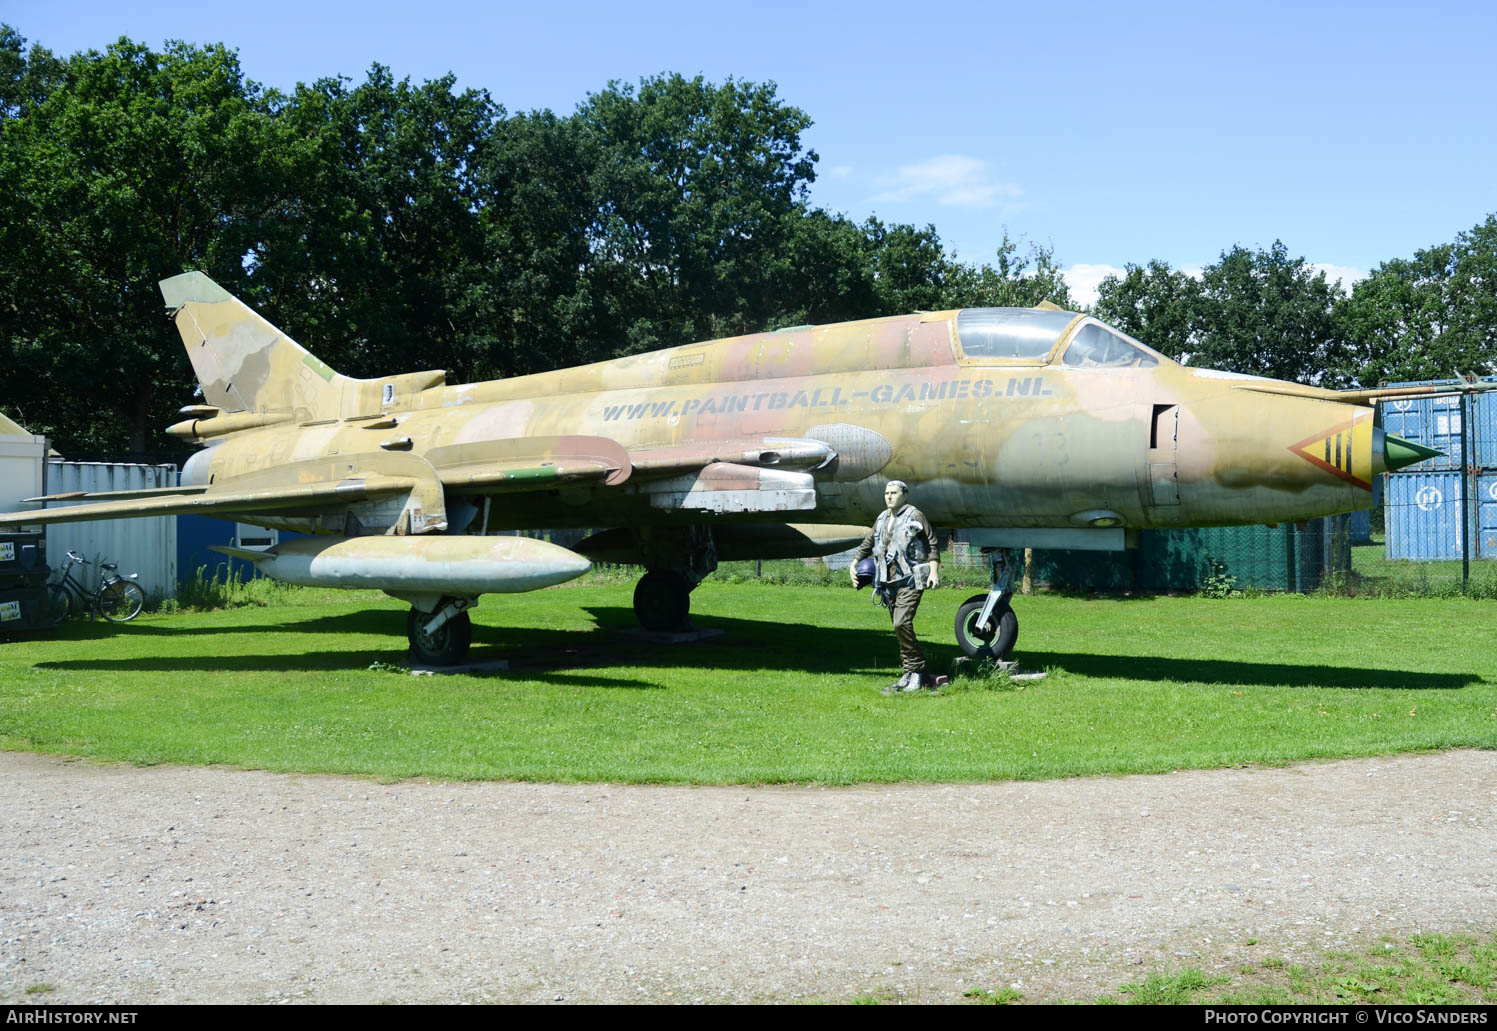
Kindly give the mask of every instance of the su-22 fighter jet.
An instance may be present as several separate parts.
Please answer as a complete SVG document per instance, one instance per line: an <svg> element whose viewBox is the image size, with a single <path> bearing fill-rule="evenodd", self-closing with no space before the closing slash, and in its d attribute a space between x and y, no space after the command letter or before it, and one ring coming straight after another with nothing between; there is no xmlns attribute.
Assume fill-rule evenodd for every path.
<svg viewBox="0 0 1497 1031"><path fill-rule="evenodd" d="M265 552L238 553L276 578L299 584L379 589L409 602L408 636L417 661L449 665L463 660L471 637L468 610L483 594L528 591L576 578L593 560L643 565L633 604L644 627L668 631L687 623L690 591L722 560L826 555L857 543L881 508L885 480L904 479L934 525L965 529L991 560L994 585L959 608L955 628L964 651L1004 656L1015 642L1011 548L1119 549L1139 529L1295 521L1370 507L1372 477L1437 453L1381 431L1372 401L1450 388L1337 391L1180 365L1092 317L1048 306L944 311L753 334L500 381L450 386L440 370L358 381L337 373L201 273L191 271L159 284L204 393L169 432L207 445L185 463L179 488L31 500L92 503L0 516L0 526L192 512L312 534ZM498 530L610 526L570 549Z"/></svg>

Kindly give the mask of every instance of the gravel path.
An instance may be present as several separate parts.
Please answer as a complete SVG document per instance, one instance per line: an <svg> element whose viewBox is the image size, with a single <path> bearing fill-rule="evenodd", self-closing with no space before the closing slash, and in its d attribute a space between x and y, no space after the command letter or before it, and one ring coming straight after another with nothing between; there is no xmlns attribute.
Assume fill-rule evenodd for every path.
<svg viewBox="0 0 1497 1031"><path fill-rule="evenodd" d="M839 788L729 788L404 782L178 767L137 768L0 752L0 1001L35 1001L27 986L53 984L47 1002L542 1002L842 1000L877 990L924 1002L957 1002L966 988L1017 984L1027 1000L1092 997L1151 971L1232 969L1252 958L1314 959L1323 949L1418 931L1489 932L1497 926L1497 752L1460 752L1260 769L1029 783Z"/></svg>

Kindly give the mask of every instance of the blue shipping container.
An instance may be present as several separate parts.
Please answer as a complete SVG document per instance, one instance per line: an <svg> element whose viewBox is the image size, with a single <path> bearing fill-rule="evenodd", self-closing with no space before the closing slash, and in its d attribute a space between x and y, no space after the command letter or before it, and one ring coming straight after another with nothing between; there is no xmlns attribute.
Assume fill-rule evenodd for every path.
<svg viewBox="0 0 1497 1031"><path fill-rule="evenodd" d="M1385 554L1387 558L1422 561L1458 559L1462 557L1462 535L1461 512L1463 494L1461 473L1457 472L1401 472L1388 475L1384 513L1386 536Z"/></svg>
<svg viewBox="0 0 1497 1031"><path fill-rule="evenodd" d="M263 539L241 540L236 536L249 527L232 521L196 515L185 514L177 517L178 573L181 579L190 583L200 575L206 580L228 580L231 575L241 580L250 580L262 575L253 563L212 551L211 546L239 546L255 548L303 536L299 533L266 531Z"/></svg>
<svg viewBox="0 0 1497 1031"><path fill-rule="evenodd" d="M1350 543L1354 545L1364 545L1371 542L1371 509L1364 509L1350 513L1348 517L1348 530Z"/></svg>
<svg viewBox="0 0 1497 1031"><path fill-rule="evenodd" d="M1473 550L1475 556L1488 559L1497 559L1497 473L1488 473L1477 478L1478 490L1476 546Z"/></svg>
<svg viewBox="0 0 1497 1031"><path fill-rule="evenodd" d="M1382 425L1387 432L1423 445L1441 450L1443 454L1411 467L1407 471L1460 469L1463 440L1469 435L1473 450L1469 458L1471 465L1487 468L1497 467L1497 392L1469 395L1470 426L1465 425L1461 395L1401 399L1382 403ZM1455 380L1393 384L1393 386L1413 386L1455 384ZM1487 377L1486 382L1497 378Z"/></svg>

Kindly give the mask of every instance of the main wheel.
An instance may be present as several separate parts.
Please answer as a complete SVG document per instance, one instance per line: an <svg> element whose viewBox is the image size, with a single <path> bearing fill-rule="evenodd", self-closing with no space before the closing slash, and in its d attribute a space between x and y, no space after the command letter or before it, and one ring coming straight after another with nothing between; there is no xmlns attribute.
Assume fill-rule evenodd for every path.
<svg viewBox="0 0 1497 1031"><path fill-rule="evenodd" d="M642 627L654 632L672 632L686 629L690 605L690 587L680 574L666 570L649 571L639 580L634 593L633 600L636 616Z"/></svg>
<svg viewBox="0 0 1497 1031"><path fill-rule="evenodd" d="M984 657L1001 660L1006 658L1016 642L1018 631L1017 617L1006 601L995 608L986 631L979 631L976 624L987 599L987 594L979 594L970 598L958 608L955 619L955 634L959 647L968 657Z"/></svg>
<svg viewBox="0 0 1497 1031"><path fill-rule="evenodd" d="M134 619L142 610L145 599L144 591L132 580L116 579L101 586L98 602L99 611L108 620L115 622L125 622Z"/></svg>
<svg viewBox="0 0 1497 1031"><path fill-rule="evenodd" d="M413 608L408 615L408 634L412 659L421 664L436 666L458 665L467 655L471 641L471 619L466 611L461 612L448 620L433 633L427 634L423 627L432 617L433 613L425 613Z"/></svg>
<svg viewBox="0 0 1497 1031"><path fill-rule="evenodd" d="M72 603L71 596L65 588L58 584L53 583L46 586L44 603L43 622L45 626L54 627L61 624L69 615Z"/></svg>

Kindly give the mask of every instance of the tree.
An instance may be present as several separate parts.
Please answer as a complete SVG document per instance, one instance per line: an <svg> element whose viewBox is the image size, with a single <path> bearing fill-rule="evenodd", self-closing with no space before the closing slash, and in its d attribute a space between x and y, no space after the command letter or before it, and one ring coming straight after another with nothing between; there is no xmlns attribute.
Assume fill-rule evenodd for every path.
<svg viewBox="0 0 1497 1031"><path fill-rule="evenodd" d="M595 211L592 174L596 159L588 136L578 119L559 117L549 111L536 111L499 119L478 157L476 172L488 275L482 278L472 306L473 320L490 334L485 377L506 376L583 363L613 354L620 334L608 328L592 272Z"/></svg>
<svg viewBox="0 0 1497 1031"><path fill-rule="evenodd" d="M256 221L240 278L244 295L329 364L350 375L371 376L413 366L449 369L463 379L489 369L491 309L484 304L484 285L489 276L478 167L499 113L486 93L470 89L456 94L452 75L414 86L376 63L362 83L352 87L342 78L324 78L272 100L277 141L271 154L273 201Z"/></svg>
<svg viewBox="0 0 1497 1031"><path fill-rule="evenodd" d="M1165 262L1156 259L1143 266L1127 264L1123 276L1107 276L1100 285L1095 315L1175 360L1183 360L1198 348L1195 341L1202 288L1200 281L1172 268Z"/></svg>
<svg viewBox="0 0 1497 1031"><path fill-rule="evenodd" d="M1003 238L993 264L967 264L947 252L934 228L853 220L808 205L817 157L800 142L810 117L778 99L774 85L666 75L602 89L564 118L545 111L509 115L483 91L457 91L451 75L415 86L376 63L362 82L323 77L284 95L246 80L231 49L171 43L158 52L128 40L62 60L0 25L1 272L12 289L0 299L0 393L34 429L51 434L64 451L119 452L181 447L159 435L192 392L191 372L159 310L158 279L200 268L336 368L355 377L439 366L461 381L525 374L665 346L780 327L963 306L1071 302L1052 251Z"/></svg>
<svg viewBox="0 0 1497 1031"><path fill-rule="evenodd" d="M1193 350L1187 357L1191 364L1287 380L1335 385L1344 377L1344 358L1333 310L1341 291L1327 282L1323 273L1314 272L1302 258L1290 258L1285 244L1276 240L1270 249L1253 252L1236 245L1203 271Z"/></svg>
<svg viewBox="0 0 1497 1031"><path fill-rule="evenodd" d="M948 307L969 306L1003 306L1032 307L1046 300L1068 310L1076 307L1053 249L1032 242L1024 254L1019 253L1019 243L1011 239L1006 228L996 253L996 266L985 264L980 266L958 265Z"/></svg>
<svg viewBox="0 0 1497 1031"><path fill-rule="evenodd" d="M1031 307L1045 300L1066 308L1074 307L1062 271L1051 250L1032 243L1024 254L1006 230L996 252L996 265L963 263L947 252L933 224L920 229L904 224L886 225L872 217L862 227L868 239L868 255L874 277L877 311L864 314L900 314L913 311L988 306Z"/></svg>
<svg viewBox="0 0 1497 1031"><path fill-rule="evenodd" d="M220 46L197 47L175 42L159 53L126 40L57 65L46 51L31 52L18 72L15 61L19 36L6 36L5 117L0 122L0 173L8 187L0 201L0 276L11 288L0 322L7 372L6 397L23 399L20 407L36 431L53 434L61 450L109 448L140 453L164 441L151 436L191 394L188 370L163 322L156 282L185 268L203 268L222 278L236 267L242 252L234 228L257 200L257 156L267 143L268 121L257 86L243 79L235 54Z"/></svg>
<svg viewBox="0 0 1497 1031"><path fill-rule="evenodd" d="M619 354L755 330L773 322L781 306L771 290L815 170L816 154L801 147L801 134L811 123L806 113L778 101L775 86L730 80L716 87L703 79L669 75L642 80L637 87L613 82L580 105L575 116L586 137L595 218L590 227L591 280Z"/></svg>
<svg viewBox="0 0 1497 1031"><path fill-rule="evenodd" d="M769 290L780 306L771 323L760 328L848 321L885 314L889 302L880 296L874 258L875 248L867 228L839 214L808 208L793 216L789 239L774 268L776 281Z"/></svg>
<svg viewBox="0 0 1497 1031"><path fill-rule="evenodd" d="M885 225L876 218L869 218L862 228L869 244L867 253L872 273L878 310L869 314L887 315L922 310L940 310L950 306L959 270L949 261L933 224L920 229L908 224Z"/></svg>
<svg viewBox="0 0 1497 1031"><path fill-rule="evenodd" d="M60 84L64 76L66 65L43 47L33 46L28 50L25 39L12 26L0 24L0 119L15 119L27 115Z"/></svg>
<svg viewBox="0 0 1497 1031"><path fill-rule="evenodd" d="M1497 214L1489 217L1451 242L1416 251L1412 258L1384 261L1337 306L1336 316L1349 345L1345 363L1346 376L1364 385L1450 377L1465 373L1497 372Z"/></svg>

